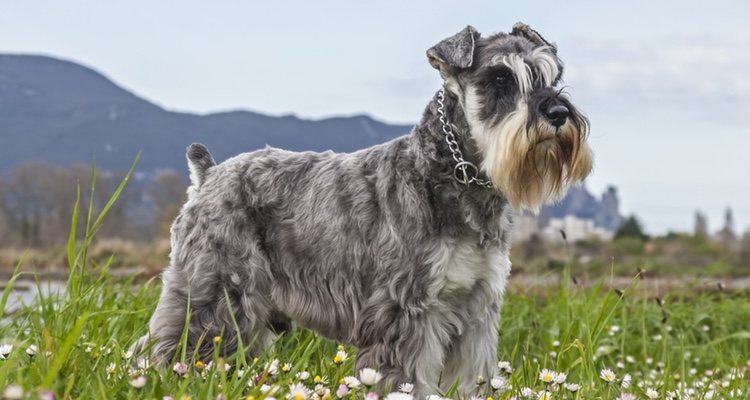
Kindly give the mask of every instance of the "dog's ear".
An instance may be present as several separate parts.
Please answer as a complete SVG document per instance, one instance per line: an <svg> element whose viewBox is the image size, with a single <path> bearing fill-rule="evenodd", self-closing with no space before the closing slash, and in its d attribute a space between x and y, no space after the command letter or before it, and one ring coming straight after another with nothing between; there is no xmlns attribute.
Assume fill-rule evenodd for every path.
<svg viewBox="0 0 750 400"><path fill-rule="evenodd" d="M533 43L538 46L548 46L555 55L557 52L557 48L556 44L552 43L543 38L540 34L529 26L521 22L517 22L512 28L511 35L524 37Z"/></svg>
<svg viewBox="0 0 750 400"><path fill-rule="evenodd" d="M452 36L443 40L434 46L427 50L427 56L430 63L433 67L439 70L443 78L447 78L455 73L456 69L464 69L472 66L474 55L475 43L480 37L480 35L473 26L467 26L463 30Z"/></svg>

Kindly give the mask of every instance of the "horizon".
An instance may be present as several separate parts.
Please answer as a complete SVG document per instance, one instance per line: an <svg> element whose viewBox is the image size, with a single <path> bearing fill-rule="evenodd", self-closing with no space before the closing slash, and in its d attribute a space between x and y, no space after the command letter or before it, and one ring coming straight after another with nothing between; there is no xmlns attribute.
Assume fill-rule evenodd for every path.
<svg viewBox="0 0 750 400"><path fill-rule="evenodd" d="M440 79L426 61L424 50L470 23L484 34L508 30L516 20L524 20L547 38L559 44L561 56L566 63L566 88L592 121L591 145L595 153L595 169L586 186L598 196L610 183L618 187L623 215L637 214L649 232L691 231L696 211L707 214L711 232L719 230L726 207L734 209L736 231L750 229L750 163L742 150L750 147L742 111L750 108L750 84L743 67L750 58L750 31L741 18L750 5L739 1L720 1L688 9L675 0L653 4L642 0L633 4L571 2L552 16L539 12L556 6L554 2L504 5L476 2L454 11L448 2L387 3L391 7L334 3L224 7L208 9L195 2L185 2L180 8L145 2L127 5L40 2L11 4L0 17L1 52L45 55L80 63L100 73L132 93L170 111L202 114L245 110L273 116L294 116L304 119L365 115L386 123L415 124L433 92L439 88ZM427 8L431 18L421 19L419 31L408 26ZM205 22L213 18L225 22L207 31ZM312 18L322 13L328 23Z"/></svg>

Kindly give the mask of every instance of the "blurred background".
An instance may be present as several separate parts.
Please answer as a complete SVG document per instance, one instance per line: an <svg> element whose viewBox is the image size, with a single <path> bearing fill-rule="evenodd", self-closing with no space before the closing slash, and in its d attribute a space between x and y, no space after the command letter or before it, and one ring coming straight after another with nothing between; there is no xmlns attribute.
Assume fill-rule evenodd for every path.
<svg viewBox="0 0 750 400"><path fill-rule="evenodd" d="M545 208L539 215L519 215L513 257L515 273L537 276L573 262L577 274L631 276L641 269L662 276L744 277L750 270L750 137L745 119L750 115L750 29L747 24L750 2L616 1L457 2L453 1L313 2L148 2L45 1L3 2L0 6L0 195L0 266L10 270L25 253L27 265L54 270L66 265L64 250L78 183L84 199L101 208L139 152L143 154L132 180L104 225L93 253L104 259L115 253L115 265L125 271L156 273L166 264L169 226L183 200L187 181L184 148L193 141L204 142L218 160L269 145L294 150L353 151L408 133L441 81L426 61L425 50L470 23L484 34L509 31L514 22L525 21L558 46L566 68L564 83L573 100L593 122L590 141L596 155L595 169L588 181L559 204ZM91 160L97 164L97 193L89 199Z"/></svg>

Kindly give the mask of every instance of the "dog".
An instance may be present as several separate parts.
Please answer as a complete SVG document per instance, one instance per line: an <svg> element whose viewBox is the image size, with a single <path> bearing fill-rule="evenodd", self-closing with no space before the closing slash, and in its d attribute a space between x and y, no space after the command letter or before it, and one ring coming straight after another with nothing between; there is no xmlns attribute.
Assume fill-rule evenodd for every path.
<svg viewBox="0 0 750 400"><path fill-rule="evenodd" d="M492 377L497 355L499 313L510 270L509 241L514 210L536 209L563 196L570 186L583 180L591 172L593 155L587 142L589 122L559 87L563 70L556 46L525 24L515 24L511 32L482 37L471 25L427 50L427 59L445 81L410 134L352 153L292 152L271 148L240 154L217 165L204 145L192 144L186 153L192 177L187 200L172 226L170 263L164 272L162 292L147 333L133 348L137 351L149 350L153 358L164 361L174 358L186 325L188 352L210 357L215 348L210 339L221 334L223 352L232 353L241 347L257 355L274 342L275 326L287 326L291 321L331 339L358 347L356 368L378 368L387 387L412 382L418 397L444 390L458 381L459 393L466 396L476 389L477 376Z"/></svg>

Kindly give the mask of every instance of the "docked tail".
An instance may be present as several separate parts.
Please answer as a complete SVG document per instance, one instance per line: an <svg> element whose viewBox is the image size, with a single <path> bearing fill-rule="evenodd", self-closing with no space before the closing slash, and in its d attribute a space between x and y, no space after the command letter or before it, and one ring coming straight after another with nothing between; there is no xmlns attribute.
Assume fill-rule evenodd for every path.
<svg viewBox="0 0 750 400"><path fill-rule="evenodd" d="M186 155L190 172L191 188L195 190L203 184L208 169L216 165L216 163L207 149L204 145L198 143L194 143L187 147Z"/></svg>

